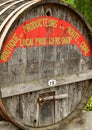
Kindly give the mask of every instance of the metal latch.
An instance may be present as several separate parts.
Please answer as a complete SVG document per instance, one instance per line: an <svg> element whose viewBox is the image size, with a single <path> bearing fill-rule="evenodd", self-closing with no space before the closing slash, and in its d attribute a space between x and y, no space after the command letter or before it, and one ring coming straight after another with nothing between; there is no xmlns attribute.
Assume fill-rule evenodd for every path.
<svg viewBox="0 0 92 130"><path fill-rule="evenodd" d="M59 94L61 95L57 95L45 97L40 96L37 101L40 103L44 102L45 101L56 100L60 100L66 98L68 98L68 94Z"/></svg>

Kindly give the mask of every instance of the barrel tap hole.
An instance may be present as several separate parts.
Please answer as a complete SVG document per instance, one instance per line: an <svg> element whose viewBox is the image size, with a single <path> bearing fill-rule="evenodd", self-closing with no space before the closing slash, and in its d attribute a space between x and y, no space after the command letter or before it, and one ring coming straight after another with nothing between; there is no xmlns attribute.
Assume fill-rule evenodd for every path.
<svg viewBox="0 0 92 130"><path fill-rule="evenodd" d="M35 118L33 122L36 123L37 121Z"/></svg>
<svg viewBox="0 0 92 130"><path fill-rule="evenodd" d="M19 59L20 64L22 61L22 59Z"/></svg>
<svg viewBox="0 0 92 130"><path fill-rule="evenodd" d="M47 11L46 14L48 16L52 15L51 14L50 11Z"/></svg>

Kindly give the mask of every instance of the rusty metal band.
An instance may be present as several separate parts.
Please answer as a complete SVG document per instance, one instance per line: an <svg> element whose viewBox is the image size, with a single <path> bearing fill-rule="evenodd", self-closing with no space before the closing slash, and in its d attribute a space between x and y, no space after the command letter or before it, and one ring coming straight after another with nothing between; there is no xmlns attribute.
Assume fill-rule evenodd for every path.
<svg viewBox="0 0 92 130"><path fill-rule="evenodd" d="M8 121L9 121L15 125L16 126L24 130L26 129L21 125L19 124L10 117L5 108L3 104L1 98L0 100L0 108L2 112L2 115L6 118L4 119L8 119Z"/></svg>
<svg viewBox="0 0 92 130"><path fill-rule="evenodd" d="M0 14L1 15L8 10L8 9L17 4L24 1L25 0L18 0L20 1L16 1L14 2L9 4L9 6L8 6L1 11Z"/></svg>
<svg viewBox="0 0 92 130"><path fill-rule="evenodd" d="M0 3L0 7L11 2L14 2L14 0L9 0L5 2L4 1L1 5Z"/></svg>
<svg viewBox="0 0 92 130"><path fill-rule="evenodd" d="M1 37L0 37L0 51L4 40L7 33L9 31L9 28L11 27L12 24L13 24L13 22L16 20L16 18L18 18L18 16L28 8L34 4L37 3L37 1L31 1L31 2L28 2L17 9L15 10L15 12L12 12L14 13L12 19L11 16L8 18L9 22L7 23L7 20L3 22L3 25L0 26L0 32L2 30L6 23L7 23L7 25L4 31L2 33ZM41 0L38 0L41 1ZM14 15L14 14L16 14ZM10 18L11 18L11 19ZM10 19L10 20L9 19Z"/></svg>
<svg viewBox="0 0 92 130"><path fill-rule="evenodd" d="M11 20L11 19L19 10L23 9L26 5L30 4L30 2L26 2L28 3L23 4L17 8L13 11L12 12L11 14L10 12L10 16L9 14L0 26L0 32L3 30L4 26L8 24L9 20Z"/></svg>

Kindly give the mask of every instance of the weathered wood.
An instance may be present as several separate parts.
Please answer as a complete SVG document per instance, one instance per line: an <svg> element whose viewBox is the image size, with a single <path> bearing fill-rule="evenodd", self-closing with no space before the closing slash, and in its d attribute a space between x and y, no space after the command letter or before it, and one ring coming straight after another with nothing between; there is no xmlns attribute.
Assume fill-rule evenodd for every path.
<svg viewBox="0 0 92 130"><path fill-rule="evenodd" d="M49 88L49 87L47 84L49 80L50 79L46 79L44 82L44 80L40 81L34 81L31 83L25 84L21 84L14 86L9 87L9 86L1 88L1 92L2 98L11 97L9 96L19 95L25 93L37 91ZM62 77L55 77L56 83L56 85L52 86L50 86L50 88L51 88L62 85L70 84L83 81L92 79L92 71L88 71L85 73L77 73L73 75L66 76L66 75Z"/></svg>

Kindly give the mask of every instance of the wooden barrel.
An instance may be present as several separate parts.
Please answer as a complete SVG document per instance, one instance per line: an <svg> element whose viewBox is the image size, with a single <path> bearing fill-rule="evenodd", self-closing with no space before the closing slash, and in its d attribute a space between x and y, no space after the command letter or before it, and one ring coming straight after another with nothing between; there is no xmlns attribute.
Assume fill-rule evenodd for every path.
<svg viewBox="0 0 92 130"><path fill-rule="evenodd" d="M63 128L74 118L79 114L85 105L89 98L92 93L91 91L92 89L92 67L91 44L90 27L80 14L75 10L68 5L56 0L31 1L29 0L0 0L0 46L1 50L0 57L0 92L1 90L0 99L0 105L1 111L4 117L19 127L25 130L58 130Z"/></svg>

